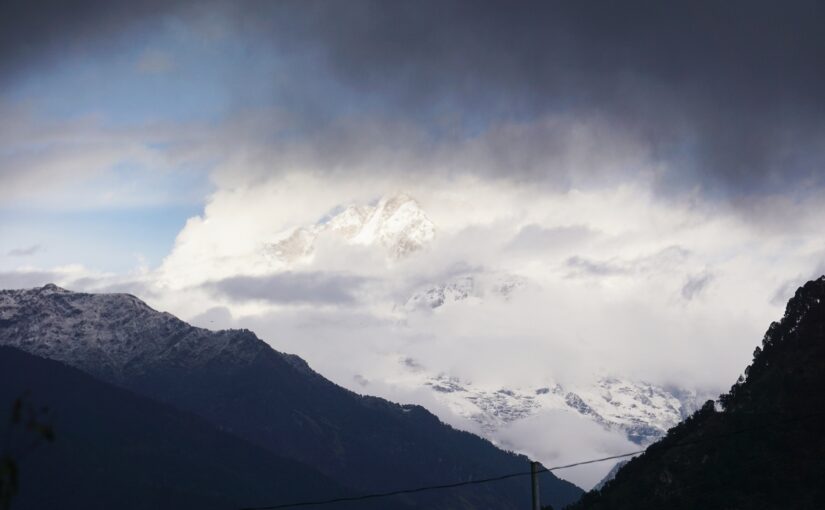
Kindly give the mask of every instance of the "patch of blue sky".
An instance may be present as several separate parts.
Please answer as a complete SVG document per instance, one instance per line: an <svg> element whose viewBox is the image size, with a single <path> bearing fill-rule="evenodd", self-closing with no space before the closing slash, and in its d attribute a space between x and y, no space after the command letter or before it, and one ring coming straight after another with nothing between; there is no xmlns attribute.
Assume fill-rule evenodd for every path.
<svg viewBox="0 0 825 510"><path fill-rule="evenodd" d="M11 270L26 266L43 268L79 264L91 270L120 273L131 271L144 264L150 267L157 267L165 256L171 251L176 237L188 218L201 214L202 206L193 204L175 204L157 207L99 210L53 211L24 209L0 209L0 270ZM13 250L28 246L39 246L43 248L28 257L8 255Z"/></svg>
<svg viewBox="0 0 825 510"><path fill-rule="evenodd" d="M115 165L100 176L86 183L83 192L89 195L93 203L105 209L125 209L156 206L194 205L201 204L212 189L208 176L208 170L182 167L168 168L147 168L138 163L125 161Z"/></svg>
<svg viewBox="0 0 825 510"><path fill-rule="evenodd" d="M27 265L46 267L80 264L92 270L119 272L133 270L140 262L155 268L171 250L176 236L188 218L202 213L204 200L212 190L207 172L195 169L147 168L127 160L92 178L65 187L35 201L6 203L0 207L0 269L8 270ZM35 245L42 246L41 250L29 257L8 256L9 251Z"/></svg>
<svg viewBox="0 0 825 510"><path fill-rule="evenodd" d="M157 162L131 159L127 157L101 170L71 179L63 179L56 185L43 187L36 192L27 192L17 196L8 196L0 206L0 210L32 210L57 211L130 209L152 207L182 206L201 205L214 188L210 178L211 164L207 161L171 164L159 156Z"/></svg>

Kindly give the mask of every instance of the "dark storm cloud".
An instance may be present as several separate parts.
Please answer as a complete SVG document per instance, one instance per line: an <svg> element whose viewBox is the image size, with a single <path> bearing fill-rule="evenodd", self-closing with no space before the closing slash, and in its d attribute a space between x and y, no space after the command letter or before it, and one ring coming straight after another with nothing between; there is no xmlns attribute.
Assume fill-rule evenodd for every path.
<svg viewBox="0 0 825 510"><path fill-rule="evenodd" d="M29 1L22 0L3 1L0 19L0 87L17 74L35 68L52 65L73 52L112 50L112 43L127 44L125 36L135 34L131 31L146 23L159 20L181 2L173 0L137 0L133 1L113 0L85 0L74 2L55 0Z"/></svg>
<svg viewBox="0 0 825 510"><path fill-rule="evenodd" d="M766 2L757 1L699 2L460 2L442 0L410 2L361 1L349 2L259 2L192 4L178 12L184 19L212 10L229 31L289 59L290 71L279 75L278 94L314 123L323 125L329 106L419 122L436 135L470 136L500 121L525 121L550 114L604 117L616 131L637 133L650 146L653 156L670 167L661 186L695 186L731 194L822 183L825 157L825 6L818 1ZM4 70L60 54L66 44L113 37L125 27L161 17L167 8L147 1L126 3L96 2L70 6L48 1L46 9L22 8L18 16L4 17L1 56ZM339 87L332 91L315 85L328 79Z"/></svg>
<svg viewBox="0 0 825 510"><path fill-rule="evenodd" d="M669 176L670 184L690 183L695 177L706 184L748 189L787 184L784 179L820 179L825 161L825 50L825 6L817 2L657 2L438 2L371 2L321 9L310 25L323 42L329 65L340 79L357 89L385 95L412 115L422 112L448 116L456 110L470 122L485 122L485 116L522 118L549 112L597 113L611 118L619 129L638 131L650 142L657 157L674 163L684 174Z"/></svg>
<svg viewBox="0 0 825 510"><path fill-rule="evenodd" d="M347 305L356 302L356 294L366 282L364 278L356 276L324 272L293 273L290 272L258 277L248 276L235 276L204 285L208 290L236 301L253 301L258 300L278 304L332 304Z"/></svg>

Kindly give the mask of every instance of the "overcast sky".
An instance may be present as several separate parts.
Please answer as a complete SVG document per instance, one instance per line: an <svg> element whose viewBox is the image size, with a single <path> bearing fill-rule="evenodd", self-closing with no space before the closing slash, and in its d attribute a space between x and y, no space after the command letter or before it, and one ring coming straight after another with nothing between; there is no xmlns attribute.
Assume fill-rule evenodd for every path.
<svg viewBox="0 0 825 510"><path fill-rule="evenodd" d="M751 359L751 352L799 284L825 271L825 6L816 1L780 2L428 2L191 2L8 2L0 19L0 287L28 287L54 281L78 290L126 291L204 327L249 327L278 349L299 353L327 377L359 391L415 401L387 383L399 368L392 360L411 357L436 372L499 385L575 384L608 373L711 393L726 390ZM322 237L310 263L286 270L271 265L263 247L286 231L315 224L349 204L367 205L402 191L415 199L435 226L435 241L400 262L382 252ZM399 315L399 307L418 289L468 274L488 283L504 277L529 282L510 300L489 299L431 314ZM624 444L587 433L562 452L551 441L540 452L547 461L615 451ZM560 429L574 435L578 427L556 420ZM528 434L541 420L511 434Z"/></svg>

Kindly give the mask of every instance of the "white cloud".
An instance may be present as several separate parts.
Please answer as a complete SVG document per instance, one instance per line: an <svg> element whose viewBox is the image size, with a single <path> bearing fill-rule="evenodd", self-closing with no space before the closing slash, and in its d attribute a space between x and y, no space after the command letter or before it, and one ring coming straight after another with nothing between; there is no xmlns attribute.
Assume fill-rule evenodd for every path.
<svg viewBox="0 0 825 510"><path fill-rule="evenodd" d="M109 284L116 279L115 275L97 273L80 265L68 265L47 269L42 269L30 266L24 266L14 270L0 271L0 289L21 289L39 287L50 283L79 290L85 290L90 283L104 280Z"/></svg>
<svg viewBox="0 0 825 510"><path fill-rule="evenodd" d="M599 376L613 375L694 390L704 394L724 391L743 369L769 323L781 315L783 304L771 299L789 279L812 272L822 260L825 241L814 235L813 217L825 218L822 205L806 201L784 211L798 215L803 226L784 232L747 219L738 211L693 197L660 199L645 182L608 188L559 190L468 176L421 175L388 179L305 172L280 174L252 185L222 189L212 195L202 217L193 218L179 235L175 248L152 277L157 295L151 302L206 327L248 327L280 350L300 354L319 372L354 390L428 405L457 426L473 429L427 395L392 385L399 356L420 360L433 370L487 385L538 387L553 382L583 385ZM382 250L353 246L332 235L319 239L312 257L293 269L308 275L346 273L355 283L342 282L341 293L357 292L358 299L326 300L321 307L283 299L253 301L211 291L207 282L231 277L255 283L248 287L274 293L311 292L317 282L302 289L286 289L301 282L293 277L284 288L284 269L267 257L266 244L294 226L310 225L342 205L368 202L401 189L416 198L437 227L434 241L424 249L403 260L388 259ZM625 452L628 443L615 434L580 424L578 418L542 415L502 432L497 439L550 463ZM407 312L401 306L413 290L460 274L514 274L530 282L506 299L491 296L451 304L432 311ZM583 469L569 476L584 484L596 482L609 466ZM538 433L552 425L556 433L545 437Z"/></svg>
<svg viewBox="0 0 825 510"><path fill-rule="evenodd" d="M385 179L353 181L334 176L297 174L271 179L254 187L227 189L213 195L203 217L191 219L179 236L176 247L156 274L166 289L163 305L190 318L214 306L225 306L237 319L272 312L274 325L300 321L304 311L247 304L201 291L204 282L239 276L269 278L280 269L266 257L265 244L286 229L312 223L337 206L352 202L365 203L400 187L418 199L438 230L430 247L403 261L390 261L372 251L330 239L317 245L315 257L301 270L341 272L372 280L368 295L359 297L359 313L372 318L367 332L356 330L352 353L373 334L414 353L417 359L436 358L441 367L475 379L485 372L504 379L545 372L577 374L616 371L661 382L723 389L743 367L767 324L782 312L771 296L792 276L812 272L824 243L812 236L799 244L779 233L768 233L735 213L708 203L657 200L645 185L586 191L551 192L482 180L432 177L388 184ZM418 284L437 283L457 267L517 274L536 284L508 301L491 301L403 318L394 309ZM300 329L287 336L268 327L266 333L279 337L276 347L297 351L328 373L353 371L326 347L344 329L336 325L327 335L321 330L301 339ZM588 235L571 236L549 247L548 240L513 251L514 240L523 239L524 231L569 232L572 226ZM686 284L698 278L706 283L685 293ZM811 204L799 204L809 215L822 213ZM512 368L499 366L504 358Z"/></svg>
<svg viewBox="0 0 825 510"><path fill-rule="evenodd" d="M548 410L514 423L500 434L502 446L514 446L516 450L527 454L543 463L548 468L576 463L585 460L596 459L638 451L639 446L631 442L615 431L609 431L573 412L553 410ZM603 479L616 462L606 461L553 472L558 476L571 481L582 487L590 488Z"/></svg>

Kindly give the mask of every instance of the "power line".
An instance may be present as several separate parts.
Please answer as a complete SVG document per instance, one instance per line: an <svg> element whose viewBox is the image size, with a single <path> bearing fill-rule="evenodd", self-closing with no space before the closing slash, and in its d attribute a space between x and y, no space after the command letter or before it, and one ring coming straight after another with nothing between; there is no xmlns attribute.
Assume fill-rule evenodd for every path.
<svg viewBox="0 0 825 510"><path fill-rule="evenodd" d="M525 471L493 477L439 485L425 486L409 489L405 489L357 496L336 498L321 500L300 502L258 507L248 507L240 510L273 510L287 508L293 508L305 506L329 504L343 502L348 502L422 492L430 490L446 489L493 482L524 476L531 475L531 471ZM537 472L541 473L570 468L578 466L633 456L645 452L643 450L623 454L548 468L542 468Z"/></svg>
<svg viewBox="0 0 825 510"><path fill-rule="evenodd" d="M355 496L334 498L322 500L306 501L255 507L246 507L239 510L272 510L359 501L423 492L433 490L442 490L487 483L525 476L532 475L532 471L525 471L486 478L438 485L434 485ZM815 413L783 421L777 423L735 430L725 434L721 434L661 447L653 448L658 452L732 436L747 432L772 428L778 425L805 420L824 414L822 413ZM622 454L577 462L569 464L539 469L538 473L550 472L634 456L649 451L644 449Z"/></svg>

